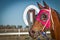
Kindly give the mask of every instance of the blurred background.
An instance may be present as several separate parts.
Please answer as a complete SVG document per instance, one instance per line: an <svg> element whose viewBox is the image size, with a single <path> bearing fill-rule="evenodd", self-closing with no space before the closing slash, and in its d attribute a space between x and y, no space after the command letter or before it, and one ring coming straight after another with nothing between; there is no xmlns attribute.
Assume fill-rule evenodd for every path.
<svg viewBox="0 0 60 40"><path fill-rule="evenodd" d="M23 20L23 14L26 7L30 5L34 5L38 7L36 2L38 2L43 5L43 0L0 0L0 25L16 25L16 27L19 25L21 25L23 28L26 27L26 26ZM60 0L44 0L50 7L56 10L60 13Z"/></svg>

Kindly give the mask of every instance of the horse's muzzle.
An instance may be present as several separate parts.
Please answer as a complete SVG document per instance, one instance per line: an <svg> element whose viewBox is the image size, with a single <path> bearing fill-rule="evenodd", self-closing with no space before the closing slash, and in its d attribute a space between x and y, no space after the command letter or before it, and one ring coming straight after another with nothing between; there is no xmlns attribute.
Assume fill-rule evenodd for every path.
<svg viewBox="0 0 60 40"><path fill-rule="evenodd" d="M40 35L38 31L36 32L32 30L30 30L29 33L30 36L35 39L36 38Z"/></svg>

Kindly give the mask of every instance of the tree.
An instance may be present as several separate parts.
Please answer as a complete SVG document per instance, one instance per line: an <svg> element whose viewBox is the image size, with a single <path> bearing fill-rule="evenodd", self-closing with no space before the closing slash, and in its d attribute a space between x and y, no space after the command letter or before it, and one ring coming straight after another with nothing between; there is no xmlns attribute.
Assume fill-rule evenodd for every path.
<svg viewBox="0 0 60 40"><path fill-rule="evenodd" d="M22 28L22 25L18 25L18 28Z"/></svg>
<svg viewBox="0 0 60 40"><path fill-rule="evenodd" d="M29 26L26 26L26 28L29 28Z"/></svg>

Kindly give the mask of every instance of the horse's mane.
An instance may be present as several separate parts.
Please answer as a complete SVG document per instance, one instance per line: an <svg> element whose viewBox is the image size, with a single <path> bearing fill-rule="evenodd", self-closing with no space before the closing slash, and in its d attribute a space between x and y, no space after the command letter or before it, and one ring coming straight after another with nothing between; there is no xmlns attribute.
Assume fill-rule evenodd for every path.
<svg viewBox="0 0 60 40"><path fill-rule="evenodd" d="M58 13L55 9L54 11L58 14L57 15L60 23L60 16L59 11Z"/></svg>

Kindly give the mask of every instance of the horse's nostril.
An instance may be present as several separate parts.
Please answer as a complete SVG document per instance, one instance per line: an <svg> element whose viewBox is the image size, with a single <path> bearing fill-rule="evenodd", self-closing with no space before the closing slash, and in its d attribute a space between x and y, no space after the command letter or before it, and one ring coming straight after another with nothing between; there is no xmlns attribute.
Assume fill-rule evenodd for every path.
<svg viewBox="0 0 60 40"><path fill-rule="evenodd" d="M36 32L32 30L32 33L34 33Z"/></svg>

